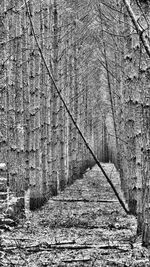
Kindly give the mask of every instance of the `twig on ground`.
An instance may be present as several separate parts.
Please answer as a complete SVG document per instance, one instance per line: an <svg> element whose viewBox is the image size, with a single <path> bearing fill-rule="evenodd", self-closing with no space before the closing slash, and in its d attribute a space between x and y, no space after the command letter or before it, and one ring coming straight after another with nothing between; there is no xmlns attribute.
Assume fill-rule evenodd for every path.
<svg viewBox="0 0 150 267"><path fill-rule="evenodd" d="M58 199L50 199L53 201L68 202L91 202L89 203L97 202L104 203L119 202L117 200L113 199L109 200L107 199L99 200L95 200L81 199L60 199L56 198Z"/></svg>

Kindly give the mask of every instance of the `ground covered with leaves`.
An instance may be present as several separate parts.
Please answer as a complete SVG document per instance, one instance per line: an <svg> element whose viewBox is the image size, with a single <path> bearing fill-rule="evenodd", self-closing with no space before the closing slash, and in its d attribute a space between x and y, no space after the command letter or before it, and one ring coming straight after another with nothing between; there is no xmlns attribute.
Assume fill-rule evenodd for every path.
<svg viewBox="0 0 150 267"><path fill-rule="evenodd" d="M1 233L0 266L29 266L33 267L52 266L63 267L92 266L96 267L117 266L123 267L127 266L138 267L150 266L149 255L148 250L142 247L140 237L136 237L136 219L132 216L127 215L120 206L112 190L98 167L94 167L93 169L85 173L83 179L78 180L72 185L67 188L57 196L50 199L46 205L39 210L31 213L28 219L20 221L18 226L9 231ZM120 190L119 176L113 164L102 165L113 181L118 190Z"/></svg>

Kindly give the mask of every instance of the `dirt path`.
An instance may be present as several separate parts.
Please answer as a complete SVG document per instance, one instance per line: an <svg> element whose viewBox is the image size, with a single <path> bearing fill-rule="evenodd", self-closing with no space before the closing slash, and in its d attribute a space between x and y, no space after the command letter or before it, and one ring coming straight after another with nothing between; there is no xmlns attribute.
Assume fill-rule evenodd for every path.
<svg viewBox="0 0 150 267"><path fill-rule="evenodd" d="M83 179L77 181L58 196L50 199L48 203L38 211L32 212L28 221L22 221L19 227L10 232L3 233L2 243L5 248L1 255L2 259L2 266L29 266L33 267L52 266L68 266L72 267L77 266L92 266L96 267L115 266L150 266L147 250L141 247L140 239L133 239L136 232L136 221L134 217L126 215L120 206L113 192L98 168L94 167L93 169L85 174ZM115 168L112 164L104 164L105 169L119 189L119 178Z"/></svg>

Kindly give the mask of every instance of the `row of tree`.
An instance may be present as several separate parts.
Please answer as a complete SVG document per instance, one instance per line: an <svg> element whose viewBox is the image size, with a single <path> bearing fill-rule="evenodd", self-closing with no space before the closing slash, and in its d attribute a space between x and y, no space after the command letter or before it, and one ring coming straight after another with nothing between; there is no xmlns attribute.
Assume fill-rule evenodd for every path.
<svg viewBox="0 0 150 267"><path fill-rule="evenodd" d="M131 1L125 0L123 1L110 2L96 1L98 13L101 21L101 27L103 47L102 51L105 59L105 65L108 75L108 85L116 140L117 162L117 166L120 171L122 186L129 208L129 212L137 216L138 224L137 233L142 235L144 245L148 247L150 240L150 223L149 200L150 194L149 190L150 164L150 79L150 53L149 33L150 19L149 15L150 7L148 1Z"/></svg>
<svg viewBox="0 0 150 267"><path fill-rule="evenodd" d="M150 7L147 1L123 1L124 3L119 5L120 17L119 21L120 28L118 24L120 38L119 45L120 57L117 62L120 70L120 83L119 88L120 96L120 100L118 104L118 108L120 116L120 121L118 125L118 135L126 142L118 142L118 153L120 161L120 165L122 185L129 207L131 213L137 215L138 223L138 227L137 232L143 236L143 244L148 246L150 241L150 228L149 198L150 194L149 189L150 165L150 92L149 88L150 80L149 71L150 65L149 42L149 22L149 15ZM122 28L122 20L124 24ZM123 33L124 38L121 37Z"/></svg>
<svg viewBox="0 0 150 267"><path fill-rule="evenodd" d="M81 176L88 166L92 166L94 162L74 124L66 110L46 69L38 48L39 45L46 63L67 106L74 120L85 137L87 142L101 161L108 161L115 152L115 144L114 137L109 136L107 126L112 123L107 91L104 93L105 79L102 69L97 58L98 49L94 52L93 39L90 29L92 30L93 13L92 4L87 5L86 0L81 3L55 0L41 1L28 1L28 10L24 1L15 1L2 0L1 5L0 45L1 57L0 87L1 99L0 111L1 117L1 138L0 142L1 148L0 161L7 163L7 171L10 191L20 199L20 204L23 208L28 206L30 201L30 208L35 208L39 206L52 195L56 194L75 179Z"/></svg>

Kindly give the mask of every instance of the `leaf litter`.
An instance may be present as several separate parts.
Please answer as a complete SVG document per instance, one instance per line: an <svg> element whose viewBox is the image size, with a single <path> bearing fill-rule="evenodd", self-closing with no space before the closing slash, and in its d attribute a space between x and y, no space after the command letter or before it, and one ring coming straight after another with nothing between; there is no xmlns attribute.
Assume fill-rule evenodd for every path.
<svg viewBox="0 0 150 267"><path fill-rule="evenodd" d="M150 266L148 250L141 245L141 237L136 237L136 229L137 223L135 217L127 215L120 206L115 196L100 170L95 166L93 169L85 173L82 179L76 180L72 185L68 187L56 197L52 197L41 209L30 213L29 218L21 220L18 226L7 232L1 233L1 266L23 266L36 267L49 266L64 267L93 266L97 267L116 266L124 267L128 266L135 267L139 267ZM119 176L113 164L104 164L103 166L113 181L121 195Z"/></svg>

